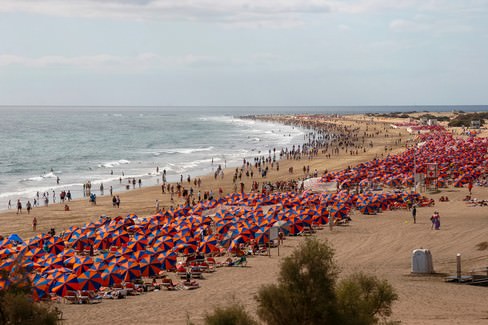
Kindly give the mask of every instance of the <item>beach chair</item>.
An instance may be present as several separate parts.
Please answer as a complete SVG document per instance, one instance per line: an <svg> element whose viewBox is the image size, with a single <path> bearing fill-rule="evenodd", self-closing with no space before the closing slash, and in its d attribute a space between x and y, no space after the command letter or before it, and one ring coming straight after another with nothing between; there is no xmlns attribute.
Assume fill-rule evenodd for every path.
<svg viewBox="0 0 488 325"><path fill-rule="evenodd" d="M134 283L130 282L129 282L125 284L125 289L127 290L127 294L132 296L139 295L140 295L140 292L143 291L140 287L137 287Z"/></svg>
<svg viewBox="0 0 488 325"><path fill-rule="evenodd" d="M181 278L186 278L186 274L187 272L185 267L184 266L180 266L177 268L176 275Z"/></svg>
<svg viewBox="0 0 488 325"><path fill-rule="evenodd" d="M200 288L199 284L195 281L183 281L182 284L184 289L187 290L192 290Z"/></svg>
<svg viewBox="0 0 488 325"><path fill-rule="evenodd" d="M222 263L218 262L212 257L208 257L207 260L207 264L208 262L209 269L211 269L215 270L216 267L222 267Z"/></svg>
<svg viewBox="0 0 488 325"><path fill-rule="evenodd" d="M172 283L174 282L169 278L166 278L162 280L162 284L160 284L168 290L171 291L183 289L182 288L179 284Z"/></svg>
<svg viewBox="0 0 488 325"><path fill-rule="evenodd" d="M63 301L66 303L76 304L80 304L81 302L78 295L75 291L67 291L65 296L63 297Z"/></svg>
<svg viewBox="0 0 488 325"><path fill-rule="evenodd" d="M201 278L203 277L201 268L199 267L201 266L193 266L195 267L191 267L190 273L192 278Z"/></svg>
<svg viewBox="0 0 488 325"><path fill-rule="evenodd" d="M82 303L92 304L96 303L100 303L102 300L102 296L97 295L94 291L81 291L80 294L80 299Z"/></svg>

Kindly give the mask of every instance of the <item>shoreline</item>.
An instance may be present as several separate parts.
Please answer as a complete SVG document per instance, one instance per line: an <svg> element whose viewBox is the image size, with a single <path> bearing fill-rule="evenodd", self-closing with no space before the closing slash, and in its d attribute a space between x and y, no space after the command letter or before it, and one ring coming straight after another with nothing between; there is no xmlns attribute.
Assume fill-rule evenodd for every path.
<svg viewBox="0 0 488 325"><path fill-rule="evenodd" d="M168 173L166 177L168 182L178 182L181 173L186 178L188 174L199 177L211 174L219 164L237 167L244 158L250 158L272 145L270 139L261 139L258 143L248 143L244 148L245 153L235 153L227 155L225 150L213 153L200 160L202 154L195 156L195 154L209 152L215 149L210 142L207 147L183 148L147 149L155 152L153 156L137 159L131 159L121 155L121 159L98 161L86 167L82 174L74 174L60 170L45 170L39 176L27 175L20 182L29 185L39 179L50 182L46 184L40 184L19 189L14 186L12 190L0 193L0 213L9 212L7 207L9 198L13 209L19 197L24 207L28 200L33 204L33 200L38 192L42 201L43 193L49 194L49 203L53 203L52 192L56 192L56 199L58 203L60 192L70 190L75 199L84 199L83 185L90 181L92 185L92 192L100 195L99 185L103 183L105 196L112 185L114 193L124 193L128 180L141 179L144 186L158 186L162 180L162 171L167 169ZM299 129L295 134L291 134L288 141L290 146L302 142L303 132ZM271 128L279 129L280 124L272 122L262 122L257 129ZM209 117L229 119L226 115L212 116ZM231 116L232 123L240 120L237 116ZM57 177L61 178L61 184L56 182ZM43 202L39 202L39 207L45 206ZM289 146L281 143L277 146ZM204 164L204 160L208 160L208 165ZM215 160L214 165L209 162ZM242 141L247 141L243 136ZM155 171L159 167L159 173ZM132 191L132 184L129 185ZM160 157L164 157L160 162ZM284 132L288 135L288 131ZM176 153L177 157L173 157Z"/></svg>
<svg viewBox="0 0 488 325"><path fill-rule="evenodd" d="M20 216L15 213L15 202L12 202L13 209L5 211L0 211L0 217L8 220L8 227L0 226L0 234L4 235L13 233L17 233L22 237L27 236L31 237L34 233L30 230L31 218L36 216L38 223L38 231L46 232L53 227L59 231L73 225L95 220L102 215L113 216L135 213L139 216L148 216L155 213L155 199L159 200L161 207L168 209L171 205L169 194L161 194L161 183L153 186L147 186L144 181L142 188L133 189L126 191L114 191L113 195L119 195L121 199L121 209L113 209L111 199L108 195L101 196L97 195L97 205L93 206L88 201L88 197L78 198L69 202L70 211L64 211L64 203L51 204L47 207L42 206L34 208L28 218L19 223L16 219ZM394 153L402 149L402 145L394 145L396 137L388 138L375 137L370 140L375 142L375 146L366 152L361 152L356 157L342 152L338 155L333 155L328 159L323 153L319 153L310 160L279 160L280 171L272 170L265 180L256 173L254 180L260 182L265 181L286 180L290 178L305 177L301 170L303 165L309 165L312 171L316 169L323 172L324 168L331 170L344 168L350 165L367 161L383 153L382 147L386 145L391 146ZM218 190L221 186L225 194L232 192L234 188L231 176L237 166L224 169L224 179L214 179L212 174L198 176L202 181L201 193L212 190L215 194ZM363 128L368 129L369 121L358 120L352 115L352 121L343 120L343 118L330 118L332 125L339 125L347 127L355 123L363 124ZM277 116L272 123L282 123L282 116ZM289 167L294 167L295 172L292 176L287 171ZM243 177L247 180L246 193L250 188L250 178ZM21 219L26 219L25 202ZM403 137L411 136L405 131L401 131ZM387 123L380 122L382 129L387 127ZM184 176L184 185L187 185L185 174ZM106 194L109 188L105 187ZM199 190L195 188L195 193Z"/></svg>
<svg viewBox="0 0 488 325"><path fill-rule="evenodd" d="M486 266L486 230L488 226L487 207L473 207L462 200L468 192L466 188L450 187L426 194L437 201L435 206L424 207L417 209L417 224L412 223L411 212L405 209L388 211L375 215L364 215L352 209L350 216L352 220L349 226L318 230L313 236L332 245L338 265L343 270L342 277L358 270L388 280L399 294L399 299L393 306L393 320L400 320L404 324L482 324L486 322L486 302L478 297L485 295L485 288L445 283L444 276L456 273L456 254L462 253L464 274L469 274L470 270ZM100 305L56 305L63 311L66 324L77 324L81 318L87 324L98 324L110 321L119 323L130 321L137 313L140 324L187 324L187 317L197 324L202 324L205 314L218 306L225 306L234 292L239 292L238 299L249 312L254 313L257 304L253 297L262 285L275 282L283 256L288 256L303 239L299 237L287 236L278 256L275 249L270 256L253 256L248 259L248 268L219 268L216 273L206 275L199 290L172 292L160 291L120 300L105 300ZM277 182L305 176L302 169L306 164L322 173L324 169L335 171L367 161L385 154L385 145L391 155L405 151L405 142L414 137L405 130L391 129L384 133L392 121L371 120L362 116L337 119L334 123L352 127L360 127L360 132L371 133L374 146L365 152L352 155L347 149L340 149L337 155L318 150L316 157L279 161L279 172L273 167L265 179L258 175L253 180ZM73 210L66 212L54 205L40 211L44 212L39 222L39 228L49 229L48 222L55 224L58 232L71 226L96 220L103 214L110 216L134 214L143 217L155 214L154 199L159 198L162 205L168 206L170 195L161 193L160 187L154 186L129 191L121 194L122 204L120 209L113 208L109 197L98 198L99 204L92 206L85 200L72 202ZM432 252L435 275L412 275L410 271L411 253L415 248L427 248ZM222 187L225 193L233 191L232 168L227 168L223 179L209 175L202 177L201 191ZM23 227L27 236L31 237L30 218L13 215L0 214L4 221L0 229ZM435 209L441 213L441 230L431 230L429 218ZM488 187L476 187L472 190L475 196L481 199L488 199ZM449 202L440 202L439 197L449 195ZM251 179L244 177L248 193ZM294 174L287 172L290 167L294 168Z"/></svg>

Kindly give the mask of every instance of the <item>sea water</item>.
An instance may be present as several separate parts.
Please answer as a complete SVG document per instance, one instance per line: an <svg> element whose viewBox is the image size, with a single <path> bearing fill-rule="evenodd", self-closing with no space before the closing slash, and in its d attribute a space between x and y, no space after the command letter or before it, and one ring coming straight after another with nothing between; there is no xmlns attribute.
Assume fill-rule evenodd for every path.
<svg viewBox="0 0 488 325"><path fill-rule="evenodd" d="M25 204L28 200L32 201L37 192L49 192L51 203L53 190L57 195L64 190L70 190L74 199L82 197L83 184L90 181L94 192L99 194L100 184L104 184L105 196L112 185L114 191L124 190L129 178L141 179L143 186L156 185L162 181L162 173L166 170L166 180L179 182L181 175L185 180L189 174L193 177L210 173L221 164L221 168L241 165L243 160L259 156L268 156L269 152L304 142L304 131L294 127L238 118L220 111L204 109L112 108L89 108L73 107L59 108L6 108L1 112L3 117L0 121L0 209L5 210L10 199L14 208L18 198ZM235 113L248 113L244 110Z"/></svg>
<svg viewBox="0 0 488 325"><path fill-rule="evenodd" d="M128 179L141 179L143 186L155 185L162 181L162 173L166 170L166 180L174 182L189 175L193 177L211 173L220 165L224 167L239 166L244 159L251 159L258 156L268 156L270 152L306 142L304 137L307 131L291 126L241 119L237 116L252 114L285 113L345 113L424 110L435 111L450 111L453 107L441 106L422 108L414 107L235 107L9 107L0 107L0 210L7 210L7 202L11 199L13 208L18 198L24 203L33 199L37 192L49 192L51 199L53 190L58 198L61 191L70 190L74 199L82 197L83 184L90 181L96 194L103 182L106 195L110 186L116 191L124 191ZM470 108L470 110L486 110L486 106Z"/></svg>

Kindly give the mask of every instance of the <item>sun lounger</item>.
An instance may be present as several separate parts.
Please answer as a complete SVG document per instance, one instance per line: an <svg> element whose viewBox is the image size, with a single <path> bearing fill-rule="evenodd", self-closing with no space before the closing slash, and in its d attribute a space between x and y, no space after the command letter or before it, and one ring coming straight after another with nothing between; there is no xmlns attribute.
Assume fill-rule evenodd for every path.
<svg viewBox="0 0 488 325"><path fill-rule="evenodd" d="M171 279L167 278L165 279L163 279L163 281L161 285L167 289L167 290L171 291L184 289L182 285L178 283L173 283L173 281Z"/></svg>
<svg viewBox="0 0 488 325"><path fill-rule="evenodd" d="M80 294L80 298L82 303L92 304L95 303L100 303L102 300L102 296L97 295L94 291L81 291Z"/></svg>
<svg viewBox="0 0 488 325"><path fill-rule="evenodd" d="M182 284L185 290L193 290L201 287L199 285L196 281L183 281L183 283Z"/></svg>
<svg viewBox="0 0 488 325"><path fill-rule="evenodd" d="M67 291L67 293L63 298L65 303L78 304L82 303L78 295L75 291Z"/></svg>
<svg viewBox="0 0 488 325"><path fill-rule="evenodd" d="M114 289L114 290L103 293L105 294L101 297L104 299L124 299L126 298L128 293L126 289Z"/></svg>
<svg viewBox="0 0 488 325"><path fill-rule="evenodd" d="M139 295L141 291L144 291L138 286L131 282L129 282L125 284L125 289L127 290L127 294L130 295L134 296L135 295Z"/></svg>

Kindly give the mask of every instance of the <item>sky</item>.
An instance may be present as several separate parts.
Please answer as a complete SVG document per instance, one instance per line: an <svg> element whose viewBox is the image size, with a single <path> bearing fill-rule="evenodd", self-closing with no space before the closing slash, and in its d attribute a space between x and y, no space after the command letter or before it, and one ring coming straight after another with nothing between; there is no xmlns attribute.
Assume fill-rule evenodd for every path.
<svg viewBox="0 0 488 325"><path fill-rule="evenodd" d="M397 105L469 105L488 104L488 0L200 0L0 0L0 105L63 105L228 106L298 106Z"/></svg>

